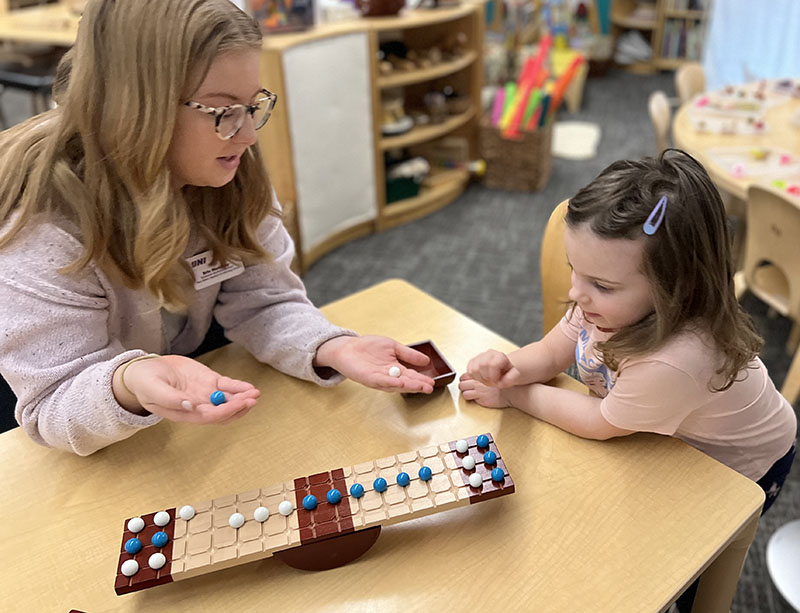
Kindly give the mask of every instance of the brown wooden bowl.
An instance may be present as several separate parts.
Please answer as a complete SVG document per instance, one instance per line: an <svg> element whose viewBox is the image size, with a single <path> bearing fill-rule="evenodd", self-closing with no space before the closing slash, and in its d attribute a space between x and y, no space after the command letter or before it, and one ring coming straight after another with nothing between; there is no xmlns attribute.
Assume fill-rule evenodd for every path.
<svg viewBox="0 0 800 613"><path fill-rule="evenodd" d="M431 340L425 340L408 346L428 356L431 359L428 365L424 367L402 363L407 367L434 378L434 389L445 387L455 379L455 371Z"/></svg>

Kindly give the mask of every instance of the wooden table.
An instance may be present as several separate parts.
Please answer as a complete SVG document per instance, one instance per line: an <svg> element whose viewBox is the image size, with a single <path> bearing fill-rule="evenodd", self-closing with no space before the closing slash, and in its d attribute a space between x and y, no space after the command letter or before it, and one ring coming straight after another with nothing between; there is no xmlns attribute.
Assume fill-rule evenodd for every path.
<svg viewBox="0 0 800 613"><path fill-rule="evenodd" d="M61 46L71 46L74 42L77 35L79 16L67 1L56 4L49 4L11 11L0 10L0 40L19 42L38 43Z"/></svg>
<svg viewBox="0 0 800 613"><path fill-rule="evenodd" d="M331 390L287 377L257 362L239 347L230 345L208 354L205 361L222 372L255 382L263 392L261 403L244 419L224 427L202 427L164 422L86 458L38 447L17 430L0 435L0 465L4 466L0 497L0 555L6 564L0 578L0 597L4 610L100 611L309 610L381 611L490 608L550 611L660 611L707 566L697 601L704 611L728 611L745 553L755 531L764 494L755 483L675 439L643 434L605 442L585 441L514 410L490 410L460 398L455 382L434 396L409 398L370 390L348 381ZM516 484L515 494L385 528L373 548L350 565L318 573L295 570L272 558L119 597L112 591L124 518L178 504L241 492L301 476L486 432L492 433ZM389 281L326 306L323 310L332 321L366 333L384 333L408 343L431 338L459 373L474 354L488 347L509 351L514 345L403 281ZM559 384L579 386L564 376Z"/></svg>
<svg viewBox="0 0 800 613"><path fill-rule="evenodd" d="M714 163L707 154L707 150L718 147L727 147L744 146L756 148L761 147L774 147L781 148L800 156L800 129L791 123L792 115L800 109L800 98L791 98L788 102L769 108L766 112L766 120L767 130L761 134L720 134L702 133L695 131L689 119L689 108L693 102L684 103L680 108L673 121L673 141L676 147L686 150L699 160L705 167L718 188L745 202L749 185L760 179L756 177L736 178L727 170Z"/></svg>

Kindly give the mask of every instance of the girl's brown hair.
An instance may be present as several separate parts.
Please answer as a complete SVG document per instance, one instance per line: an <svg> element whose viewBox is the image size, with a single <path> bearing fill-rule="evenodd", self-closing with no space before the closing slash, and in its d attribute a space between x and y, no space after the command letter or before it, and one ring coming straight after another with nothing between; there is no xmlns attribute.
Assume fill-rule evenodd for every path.
<svg viewBox="0 0 800 613"><path fill-rule="evenodd" d="M650 282L655 311L642 320L617 332L606 342L597 344L603 361L615 370L622 359L656 350L674 334L692 326L703 329L715 343L724 358L718 371L723 385L711 386L715 392L729 388L742 370L757 356L763 342L750 319L737 302L734 290L734 269L727 219L720 195L702 165L687 153L669 148L656 158L650 157L635 161L618 161L603 170L599 176L570 199L566 216L566 224L573 229L584 224L602 238L644 239L643 272ZM659 228L650 236L644 233L643 226L661 197L667 198L666 212Z"/></svg>
<svg viewBox="0 0 800 613"><path fill-rule="evenodd" d="M190 223L194 220L219 260L268 258L258 239L256 230L267 214L274 213L270 183L257 145L244 155L234 180L220 188L196 187L174 188L165 162L179 107L198 89L215 58L228 51L260 50L262 36L256 23L228 0L89 0L83 13L75 45L67 53L59 66L54 94L58 107L0 134L0 225L6 224L0 248L10 243L24 225L63 216L78 227L84 250L81 256L62 272L71 273L94 261L108 274L134 288L146 288L165 306L178 311L189 304L193 275L181 257L189 239Z"/></svg>

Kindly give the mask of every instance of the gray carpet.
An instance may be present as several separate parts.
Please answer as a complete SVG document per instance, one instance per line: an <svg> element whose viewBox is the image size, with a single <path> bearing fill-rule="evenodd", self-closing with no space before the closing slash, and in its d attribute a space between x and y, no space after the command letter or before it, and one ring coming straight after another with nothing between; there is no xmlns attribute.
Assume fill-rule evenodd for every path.
<svg viewBox="0 0 800 613"><path fill-rule="evenodd" d="M321 258L304 278L312 300L321 305L388 278L399 277L410 282L519 345L540 337L542 325L539 270L540 236L553 207L595 177L607 165L616 159L649 155L655 151L654 133L646 111L647 95L660 88L670 96L675 96L672 73L643 77L612 70L606 77L588 80L581 112L572 118L595 122L603 127L598 157L589 161L554 160L554 173L545 190L532 194L497 191L473 185L455 202L429 217L392 230L353 241ZM795 468L779 499L761 522L754 545L750 551L732 610L736 613L754 612L787 613L793 611L772 586L765 564L765 549L769 537L779 526L792 519L800 518L800 469ZM767 343L762 356L776 384L782 383L790 360L783 349L790 325L786 319L767 317L767 309L757 300L748 295L742 303L753 315Z"/></svg>

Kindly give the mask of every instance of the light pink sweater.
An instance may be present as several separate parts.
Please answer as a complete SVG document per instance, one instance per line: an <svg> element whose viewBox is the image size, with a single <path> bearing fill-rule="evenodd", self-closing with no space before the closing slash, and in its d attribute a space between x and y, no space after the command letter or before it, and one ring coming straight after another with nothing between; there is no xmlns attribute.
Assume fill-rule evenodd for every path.
<svg viewBox="0 0 800 613"><path fill-rule="evenodd" d="M340 375L322 380L311 365L318 345L331 338L353 332L331 325L307 298L302 282L289 268L294 252L293 242L277 217L268 216L259 229L259 239L275 259L270 263L248 266L240 275L197 292L185 318L165 317L153 295L114 282L93 264L73 276L60 275L58 269L74 261L81 251L81 244L68 222L39 224L24 230L0 255L0 372L17 395L16 418L34 442L86 455L160 421L159 416L137 416L121 408L111 391L112 374L120 364L144 353L185 354L199 347L215 315L229 339L242 345L259 360L293 376L330 387L343 379ZM185 258L208 249L203 240L193 230Z"/></svg>
<svg viewBox="0 0 800 613"><path fill-rule="evenodd" d="M603 399L599 410L609 423L622 429L651 432L677 437L744 475L757 481L789 450L797 434L797 421L793 408L776 389L760 359L756 358L726 391L712 392L708 383L720 384L716 371L721 363L721 354L703 330L687 330L668 339L664 346L648 354L622 360L617 371L609 370L597 355L594 344L607 340L612 334L598 330L596 326L585 319L580 308L576 308L574 317L565 316L560 323L561 331L576 344L576 359L581 380Z"/></svg>

